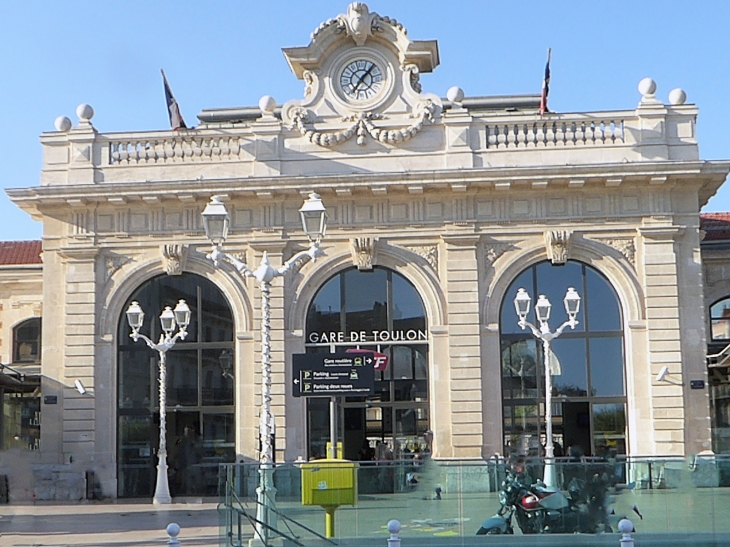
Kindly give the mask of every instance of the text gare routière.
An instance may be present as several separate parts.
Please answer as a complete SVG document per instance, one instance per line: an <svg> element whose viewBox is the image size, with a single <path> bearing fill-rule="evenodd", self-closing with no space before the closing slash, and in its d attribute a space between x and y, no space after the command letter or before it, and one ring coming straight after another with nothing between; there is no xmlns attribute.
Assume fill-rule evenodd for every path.
<svg viewBox="0 0 730 547"><path fill-rule="evenodd" d="M292 359L293 367L293 393L295 397L303 396L370 395L374 390L374 368L372 364L372 353L366 352L362 355L353 355L344 353L324 354L294 354Z"/></svg>
<svg viewBox="0 0 730 547"><path fill-rule="evenodd" d="M309 332L308 337L308 343L346 343L369 342L392 342L415 341L426 341L428 340L426 331L418 329L411 329L407 330L397 330L389 331L385 330L361 331L356 331L344 332L340 331L326 332Z"/></svg>

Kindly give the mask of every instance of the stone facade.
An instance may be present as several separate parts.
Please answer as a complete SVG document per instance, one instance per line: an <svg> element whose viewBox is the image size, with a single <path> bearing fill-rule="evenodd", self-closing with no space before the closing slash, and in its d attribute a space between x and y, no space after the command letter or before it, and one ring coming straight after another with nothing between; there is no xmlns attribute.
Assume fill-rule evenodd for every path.
<svg viewBox="0 0 730 547"><path fill-rule="evenodd" d="M445 99L422 91L417 75L434 69L439 63L436 42L410 41L401 24L380 15L348 13L319 27L308 47L283 50L295 75L304 81L304 98L276 107L273 99L262 100L262 108L203 110L196 129L137 133L100 133L92 123L93 109L82 105L76 126L42 135L44 161L40 187L8 190L11 200L44 223L42 277L35 271L29 296L23 299L10 283L22 283L22 273L0 285L4 341L13 322L43 311L43 395L56 395L58 405L43 405L42 459L51 465L79 461L96 472L105 495L115 495L117 331L126 298L144 281L160 273L194 272L214 282L226 295L236 320L236 454L255 457L260 377L260 296L254 282L211 266L200 215L211 195L222 195L232 216L228 249L257 264L264 249L276 265L308 245L297 214L303 195L316 190L326 204L331 221L322 247L327 256L272 285L273 412L276 417L278 458L292 460L304 452L306 424L303 399L293 398L288 377L291 354L303 352L306 309L317 290L333 273L364 261L353 249L352 238L369 239L369 263L396 269L416 287L426 306L430 344L430 425L435 434L434 457L481 458L502 451L499 321L507 286L526 267L544 259L583 261L603 273L618 294L624 324L629 454L691 454L711 448L707 390L689 390L688 380L705 379L707 293L703 294L698 211L725 181L730 162L700 161L695 131L697 108L691 104L661 104L645 82L637 108L623 111L538 115L538 96L467 98L455 92ZM372 97L353 98L338 88L349 63L362 57L377 64L385 78ZM660 383L654 379L664 365L678 382ZM73 386L78 378L88 390L82 395ZM709 287L713 295L724 290L716 282Z"/></svg>

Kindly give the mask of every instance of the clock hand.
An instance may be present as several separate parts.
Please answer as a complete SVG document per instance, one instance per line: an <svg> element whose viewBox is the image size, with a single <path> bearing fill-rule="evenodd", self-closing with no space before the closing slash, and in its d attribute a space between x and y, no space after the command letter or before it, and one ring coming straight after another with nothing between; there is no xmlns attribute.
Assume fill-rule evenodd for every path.
<svg viewBox="0 0 730 547"><path fill-rule="evenodd" d="M358 92L357 91L360 85L364 81L365 77L369 75L375 66L376 65L372 64L369 69L360 76L358 80L353 89L354 92Z"/></svg>

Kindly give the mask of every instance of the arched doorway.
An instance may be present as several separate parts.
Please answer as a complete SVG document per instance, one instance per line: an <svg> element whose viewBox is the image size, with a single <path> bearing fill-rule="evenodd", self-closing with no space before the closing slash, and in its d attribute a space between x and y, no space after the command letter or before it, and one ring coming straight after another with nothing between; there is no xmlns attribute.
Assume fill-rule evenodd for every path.
<svg viewBox="0 0 730 547"><path fill-rule="evenodd" d="M349 348L372 349L389 355L390 363L386 371L375 371L375 394L370 397L346 397L341 400L338 437L343 443L343 456L348 459L360 459L358 452L368 443L377 457L398 459L425 449L424 435L429 429L429 399L428 378L429 346L426 331L427 320L423 301L413 285L405 277L392 270L377 266L371 271L361 271L356 268L347 269L330 278L318 291L308 309L306 328L306 352L327 352L344 351ZM330 434L329 398L307 398L308 457L324 457Z"/></svg>
<svg viewBox="0 0 730 547"><path fill-rule="evenodd" d="M230 306L221 292L213 283L195 274L185 273L178 276L163 275L148 280L131 295L123 309L127 308L132 301L138 301L146 314L142 332L156 342L161 332L159 315L166 305L174 307L179 299L185 299L192 311L187 339L178 342L167 354L167 439L170 489L172 495L217 495L218 463L235 461L234 371L231 366L234 344L234 323ZM154 490L159 432L158 352L150 349L141 341L136 343L129 337L130 331L124 312L118 320L117 423L117 472L119 497L151 497Z"/></svg>
<svg viewBox="0 0 730 547"><path fill-rule="evenodd" d="M567 452L569 446L585 455L605 455L626 454L626 395L623 323L618 298L613 288L603 275L590 266L576 261L569 261L561 267L545 261L531 266L519 274L505 293L502 303L500 323L504 446L506 454L538 455L544 434L545 398L545 384L542 345L527 328L524 332L518 325L513 301L519 288L525 288L533 297L533 306L538 295L545 294L553 305L550 327L554 330L568 318L561 303L568 287L575 287L582 299L581 310L577 318L579 323L574 330L567 329L551 343L553 439L557 442L556 455ZM537 325L533 309L527 319Z"/></svg>

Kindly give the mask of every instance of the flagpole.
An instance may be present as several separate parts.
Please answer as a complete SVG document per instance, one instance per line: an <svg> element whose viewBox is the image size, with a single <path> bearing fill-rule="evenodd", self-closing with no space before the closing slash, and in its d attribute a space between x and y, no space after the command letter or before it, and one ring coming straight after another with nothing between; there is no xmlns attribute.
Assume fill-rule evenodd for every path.
<svg viewBox="0 0 730 547"><path fill-rule="evenodd" d="M548 54L546 63L542 88L540 105L539 109L539 113L541 117L547 112L549 112L547 106L547 102L549 90L550 74L551 48L548 48Z"/></svg>

